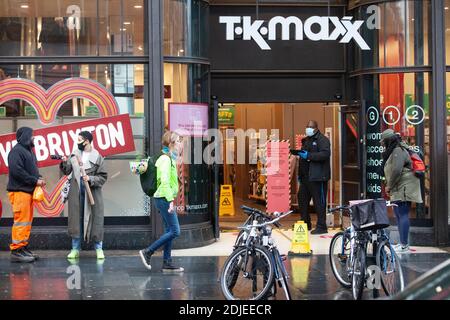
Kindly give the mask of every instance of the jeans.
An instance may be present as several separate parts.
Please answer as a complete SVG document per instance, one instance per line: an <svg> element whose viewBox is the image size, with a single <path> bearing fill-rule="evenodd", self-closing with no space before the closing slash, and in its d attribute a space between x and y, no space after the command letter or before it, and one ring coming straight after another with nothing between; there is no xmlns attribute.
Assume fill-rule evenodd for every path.
<svg viewBox="0 0 450 320"><path fill-rule="evenodd" d="M155 198L155 204L161 215L162 216L165 228L165 233L157 240L148 247L147 250L152 255L156 250L162 246L164 246L164 251L163 258L165 262L170 262L171 258L172 242L174 239L180 235L180 227L178 219L176 212L168 212L170 204L165 198Z"/></svg>
<svg viewBox="0 0 450 320"><path fill-rule="evenodd" d="M72 238L72 249L81 250L81 238ZM102 249L102 241L97 241L99 242L95 242L95 249Z"/></svg>
<svg viewBox="0 0 450 320"><path fill-rule="evenodd" d="M83 237L84 231L84 213L85 195L86 197L85 191L85 187L82 179L81 178L80 185L80 237L76 238L72 238L72 249L81 250L81 238ZM96 241L95 244L95 249L102 249L102 241Z"/></svg>
<svg viewBox="0 0 450 320"><path fill-rule="evenodd" d="M396 202L397 206L394 206L394 211L396 216L397 222L400 238L400 242L403 246L408 245L408 238L410 225L409 218L410 202Z"/></svg>

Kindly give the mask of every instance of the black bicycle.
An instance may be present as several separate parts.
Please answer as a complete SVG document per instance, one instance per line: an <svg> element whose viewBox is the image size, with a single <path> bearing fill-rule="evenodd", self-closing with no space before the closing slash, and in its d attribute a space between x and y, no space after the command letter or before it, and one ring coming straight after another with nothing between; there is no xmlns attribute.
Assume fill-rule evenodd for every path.
<svg viewBox="0 0 450 320"><path fill-rule="evenodd" d="M268 215L262 211L258 209L249 207L244 205L240 206L244 213L248 215L248 217L242 226L246 226L251 225L255 220L259 223L267 222L272 220L273 218ZM240 246L244 245L249 233L248 229L241 228L241 229L235 241L233 248L235 249ZM277 228L281 228L281 225L278 221L273 223Z"/></svg>
<svg viewBox="0 0 450 320"><path fill-rule="evenodd" d="M272 232L270 225L275 225L278 221L291 213L292 211L282 214L273 219L255 208L252 213L248 210L251 216L255 220L249 220L240 228L243 232L239 236L233 252L225 262L221 274L220 280L222 292L227 300L260 300L276 294L276 284L283 289L287 300L291 299L290 293L287 281L288 277L287 271L283 263L283 257L279 252L271 236Z"/></svg>
<svg viewBox="0 0 450 320"><path fill-rule="evenodd" d="M367 267L367 257L370 251L375 258L379 273L379 279L382 287L386 295L394 295L404 289L404 283L403 274L400 262L392 246L389 238L384 229L361 231L355 231L352 225L346 229L334 235L330 243L329 256L330 262L334 276L341 285L347 288L352 288L352 291L354 299L361 299L366 282L369 275L366 271ZM342 211L352 214L352 210L350 206L343 206L328 210L329 212ZM374 283L374 292L378 292ZM388 202L388 207L393 205ZM369 250L370 245L373 249Z"/></svg>

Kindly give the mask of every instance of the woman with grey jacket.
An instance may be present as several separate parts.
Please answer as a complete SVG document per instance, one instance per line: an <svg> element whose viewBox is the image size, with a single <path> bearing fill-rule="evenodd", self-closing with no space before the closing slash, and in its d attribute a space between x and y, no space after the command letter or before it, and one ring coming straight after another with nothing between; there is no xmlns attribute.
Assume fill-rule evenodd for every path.
<svg viewBox="0 0 450 320"><path fill-rule="evenodd" d="M400 243L393 248L398 252L404 253L409 251L409 243L408 238L410 225L409 218L409 214L411 202L422 203L420 181L412 169L412 162L408 150L408 146L402 141L400 136L391 129L386 129L381 136L381 141L385 148L383 155L383 170L385 178L385 190L391 201L397 205L394 207L400 238Z"/></svg>
<svg viewBox="0 0 450 320"><path fill-rule="evenodd" d="M72 249L68 256L68 259L77 259L80 253L82 240L88 243L93 241L96 251L97 259L102 260L105 258L102 248L104 231L104 204L102 192L102 188L107 179L107 174L104 162L104 158L92 146L93 137L91 133L86 131L81 131L78 137L78 148L71 154L69 158L63 157L63 161L60 165L60 169L65 175L69 176L70 186L68 197L68 224L69 234L72 239ZM87 182L91 191L94 201L93 206L89 201L86 191L85 182ZM84 170L85 175L81 175L81 166Z"/></svg>

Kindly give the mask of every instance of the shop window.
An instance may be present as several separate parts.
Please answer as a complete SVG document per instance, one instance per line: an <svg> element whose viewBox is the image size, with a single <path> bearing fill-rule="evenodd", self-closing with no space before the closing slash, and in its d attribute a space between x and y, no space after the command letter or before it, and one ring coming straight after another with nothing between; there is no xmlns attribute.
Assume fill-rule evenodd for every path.
<svg viewBox="0 0 450 320"><path fill-rule="evenodd" d="M201 0L164 0L164 21L163 32L164 36L163 43L164 56L181 57L185 56L194 57L207 57L208 40L207 36L208 24L208 2Z"/></svg>
<svg viewBox="0 0 450 320"><path fill-rule="evenodd" d="M144 28L144 0L94 0L90 1L74 0L69 2L62 0L30 0L21 4L16 1L6 0L0 0L0 39L3 43L0 47L0 56L76 56L85 55L94 56L117 55L143 55L147 52Z"/></svg>
<svg viewBox="0 0 450 320"><path fill-rule="evenodd" d="M123 154L107 157L106 161L109 178L104 188L105 216L131 216L148 214L147 206L143 206L148 200L140 189L139 179L129 173L129 161L145 153L144 96L146 82L144 78L146 65L136 64L121 64L109 65L103 64L63 65L21 65L17 66L5 65L0 65L0 80L10 77L28 79L33 81L47 89L56 83L68 78L79 77L96 81L105 87L115 98L121 114L129 113L134 137L135 151ZM26 126L36 129L45 127L37 118L35 108L22 100L10 100L0 106L0 134L15 132L19 127ZM98 118L100 115L96 106L87 99L76 98L65 102L58 112L54 125L63 124L93 118ZM57 166L40 168L41 173L48 182L48 190L53 190L62 176ZM0 194L3 207L3 217L12 217L11 209L5 192ZM0 186L6 186L7 180L7 175L0 175ZM122 199L117 199L117 194L124 195ZM67 216L67 212L63 212L61 216ZM35 212L36 217L40 217L36 210Z"/></svg>
<svg viewBox="0 0 450 320"><path fill-rule="evenodd" d="M164 101L165 127L169 127L168 115L169 113L169 103L198 103L207 104L209 100L209 89L208 85L209 73L209 66L200 64L168 63L164 63ZM177 163L180 190L176 201L180 209L179 214L180 223L185 224L208 221L209 217L211 200L210 193L210 187L211 185L209 168L205 163L198 164L194 163ZM194 162L198 154L203 154L202 150L208 145L208 141L202 141L203 137L184 136L182 139L184 147L182 153L182 158L189 157Z"/></svg>
<svg viewBox="0 0 450 320"><path fill-rule="evenodd" d="M356 48L355 64L349 66L367 68L380 67L420 66L429 65L429 44L430 40L429 36L430 8L432 3L428 0L423 1L409 0L402 0L400 1L392 1L376 4L375 8L373 4L360 7L352 12L360 19L366 21L370 21L370 26L366 23L362 26L361 31L362 36L371 48L371 50L365 51ZM374 18L375 11L378 15L378 19L379 23L374 25Z"/></svg>
<svg viewBox="0 0 450 320"><path fill-rule="evenodd" d="M366 109L367 125L366 129L367 175L367 194L369 198L385 196L382 186L380 172L383 148L380 148L380 133L389 128L399 133L412 150L421 155L427 167L425 177L421 179L421 188L423 204L415 204L411 211L411 218L420 220L431 219L429 207L430 203L430 163L429 126L429 73L398 73L394 74L368 75L364 77L364 96L366 100Z"/></svg>
<svg viewBox="0 0 450 320"><path fill-rule="evenodd" d="M128 113L132 116L143 117L144 113L144 76L146 65L138 64L134 65L126 64L107 65L103 64L62 65L58 64L54 65L49 64L47 65L0 65L0 81L2 78L20 78L29 79L41 85L44 89L48 89L58 82L68 78L79 77L96 81L102 85L115 96L116 100L119 105L120 113ZM66 102L59 110L58 116L98 116L96 109L89 101L82 99L74 99ZM3 105L6 117L27 116L33 116L33 111L22 101L9 101Z"/></svg>

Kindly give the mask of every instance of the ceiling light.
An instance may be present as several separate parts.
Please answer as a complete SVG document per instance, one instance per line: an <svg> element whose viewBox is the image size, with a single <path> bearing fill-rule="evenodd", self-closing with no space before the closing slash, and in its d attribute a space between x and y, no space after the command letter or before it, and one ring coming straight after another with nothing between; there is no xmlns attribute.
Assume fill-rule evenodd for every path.
<svg viewBox="0 0 450 320"><path fill-rule="evenodd" d="M130 25L132 23L130 22L124 22L124 25Z"/></svg>
<svg viewBox="0 0 450 320"><path fill-rule="evenodd" d="M142 8L142 5L135 5L134 8L138 9Z"/></svg>
<svg viewBox="0 0 450 320"><path fill-rule="evenodd" d="M20 7L24 9L30 8L28 7L30 6L25 4L20 6Z"/></svg>
<svg viewBox="0 0 450 320"><path fill-rule="evenodd" d="M450 7L445 7L445 10L448 10L449 8Z"/></svg>

